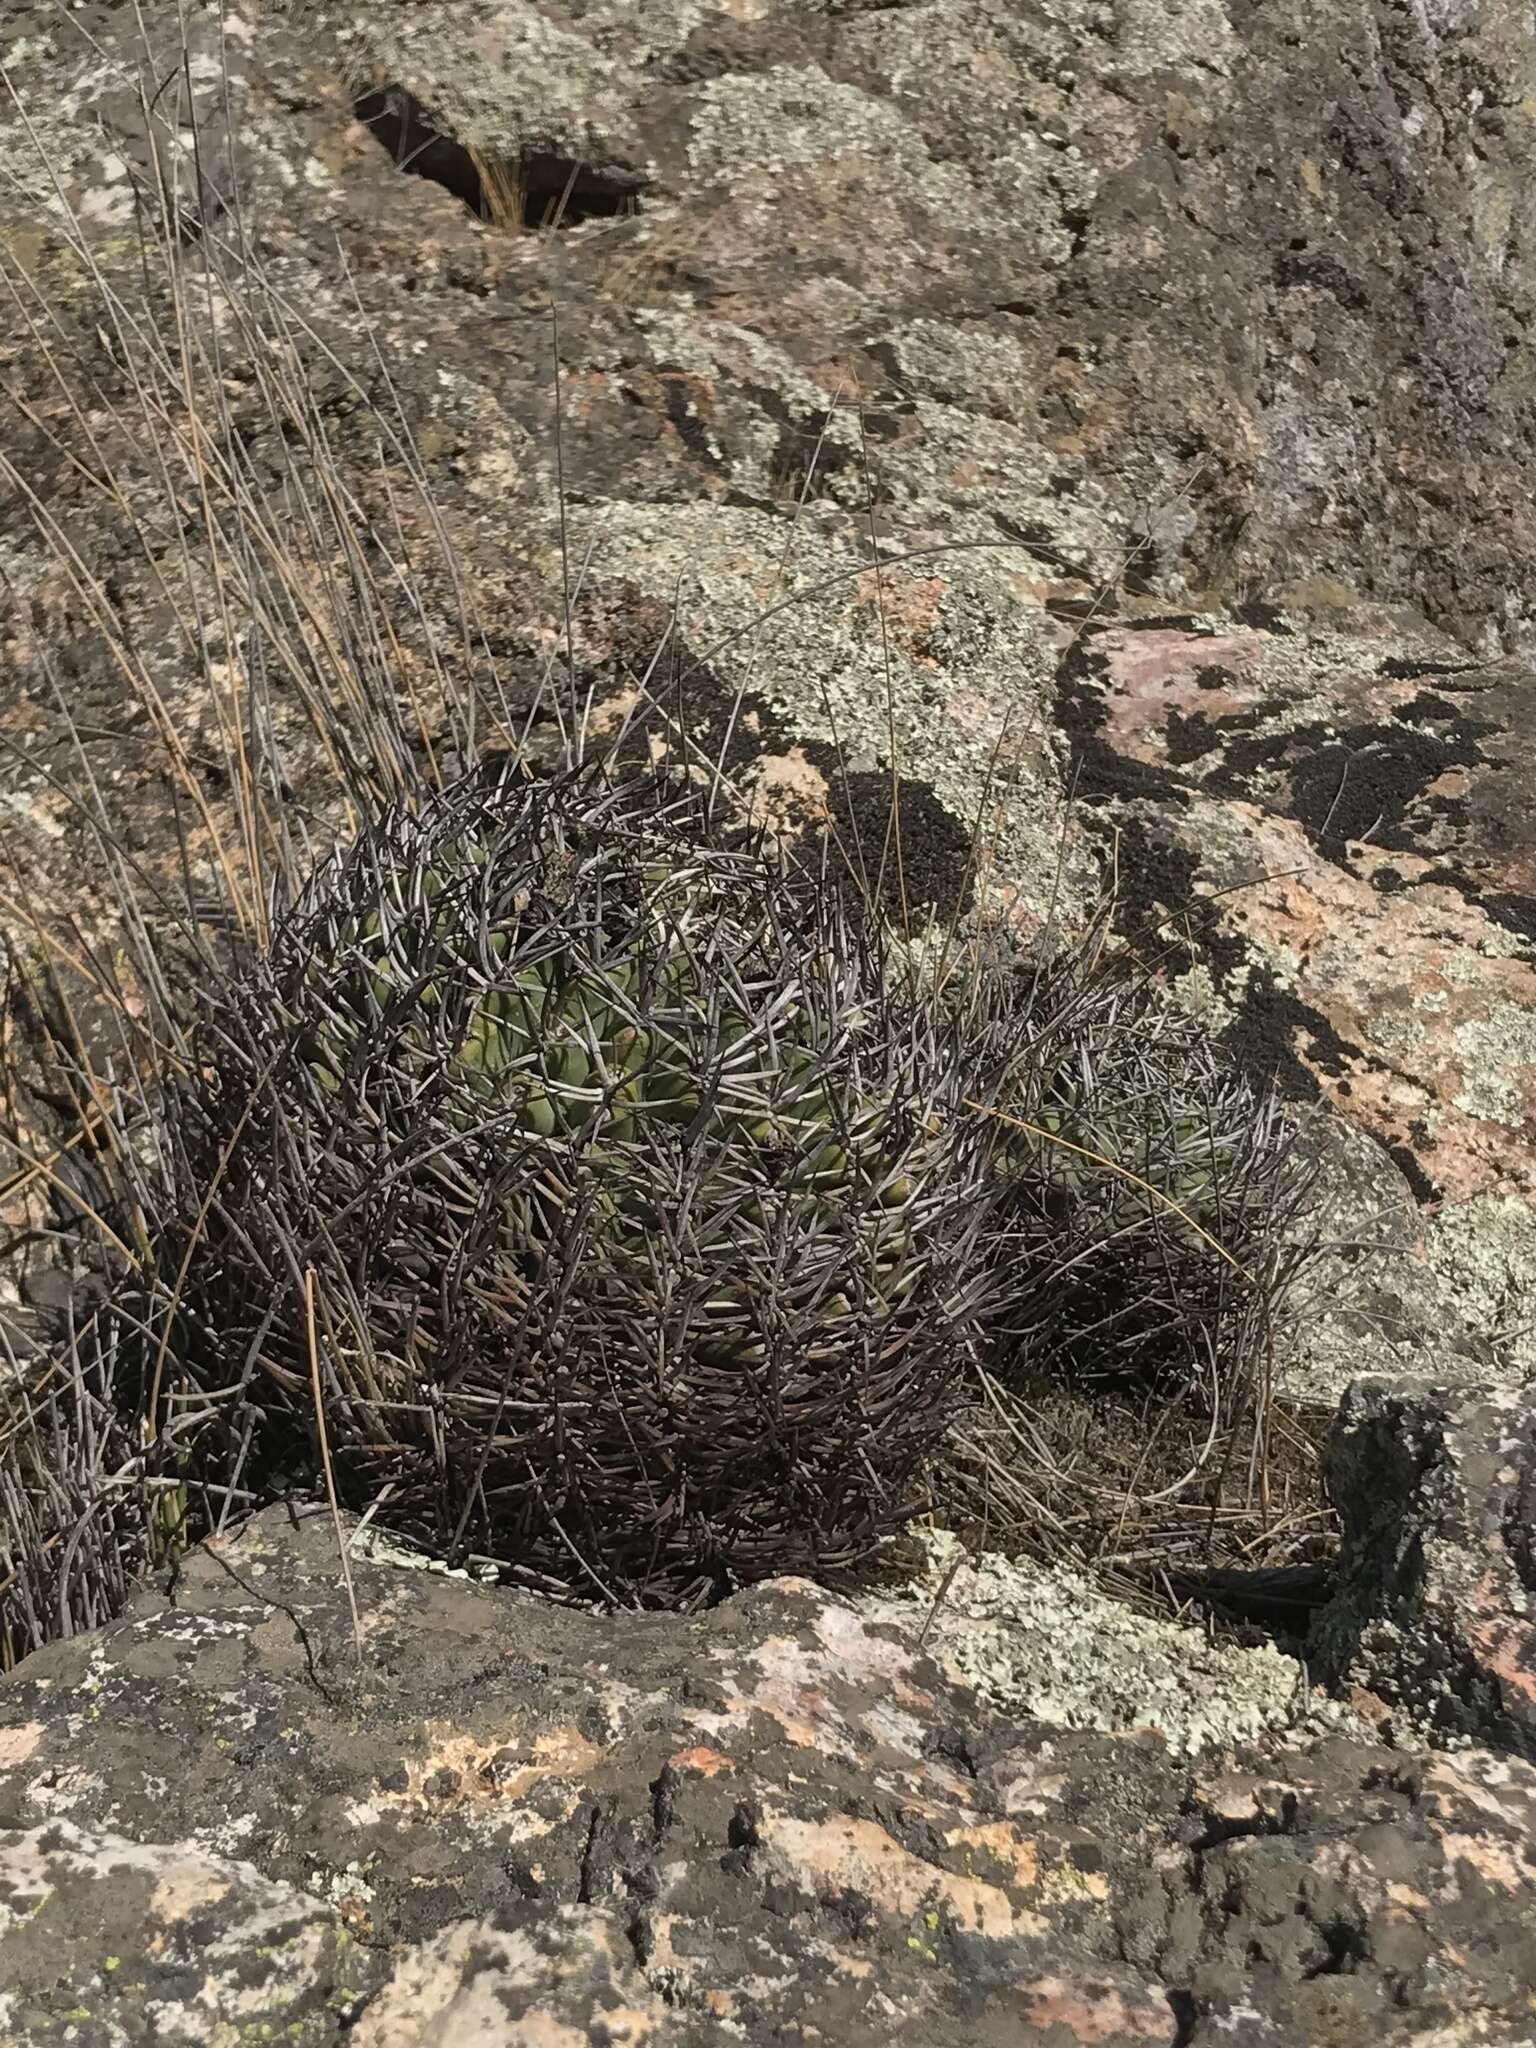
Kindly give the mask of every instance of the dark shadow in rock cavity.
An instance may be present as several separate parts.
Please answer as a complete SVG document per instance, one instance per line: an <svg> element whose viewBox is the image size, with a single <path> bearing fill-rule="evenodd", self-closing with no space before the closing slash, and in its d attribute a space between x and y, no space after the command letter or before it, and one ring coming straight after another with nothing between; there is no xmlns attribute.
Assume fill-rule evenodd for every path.
<svg viewBox="0 0 1536 2048"><path fill-rule="evenodd" d="M644 179L629 167L617 164L596 167L553 151L528 151L502 161L475 151L437 126L431 112L406 89L388 84L359 94L352 110L388 152L398 168L430 180L457 197L479 220L534 231L553 226L572 227L592 219L626 216L637 212Z"/></svg>

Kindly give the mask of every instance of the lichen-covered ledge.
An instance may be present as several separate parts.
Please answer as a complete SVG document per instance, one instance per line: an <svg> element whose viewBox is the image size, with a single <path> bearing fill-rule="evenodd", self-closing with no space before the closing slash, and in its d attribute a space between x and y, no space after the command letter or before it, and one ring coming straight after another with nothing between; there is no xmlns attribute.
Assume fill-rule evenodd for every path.
<svg viewBox="0 0 1536 2048"><path fill-rule="evenodd" d="M0 2033L8 2042L393 2044L794 2042L979 2044L1312 2043L1333 2038L1452 2045L1515 2037L1536 1996L1536 1770L1477 1751L1417 1758L1336 1737L1276 1742L1181 1765L1156 1740L1073 1733L994 1715L902 1638L799 1580L767 1584L700 1617L583 1614L447 1576L355 1559L356 1637L328 1519L274 1510L190 1559L171 1592L145 1591L110 1630L46 1648L0 1685Z"/></svg>

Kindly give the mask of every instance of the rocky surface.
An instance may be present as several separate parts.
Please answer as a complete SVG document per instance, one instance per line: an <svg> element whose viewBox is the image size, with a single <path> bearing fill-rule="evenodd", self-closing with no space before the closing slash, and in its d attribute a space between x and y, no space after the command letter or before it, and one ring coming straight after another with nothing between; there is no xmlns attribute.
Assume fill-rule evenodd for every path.
<svg viewBox="0 0 1536 2048"><path fill-rule="evenodd" d="M1329 1441L1325 1470L1344 1525L1338 1591L1317 1622L1315 1645L1320 1673L1339 1683L1358 1685L1450 1739L1476 1739L1536 1759L1536 1553L1536 1389L1476 1390L1364 1379L1345 1395Z"/></svg>
<svg viewBox="0 0 1536 2048"><path fill-rule="evenodd" d="M1055 1579L1049 1641L998 1637L995 1588L970 1586L915 1655L916 1601L879 1625L805 1585L766 1586L698 1619L583 1616L358 1558L354 1632L327 1525L266 1517L97 1635L45 1650L0 1685L0 2037L86 2043L724 2041L1517 2043L1536 2040L1536 1952L1522 1401L1488 1391L1536 1370L1536 850L1532 780L1534 42L1517 0L1282 1L455 0L191 5L184 63L170 11L12 0L1 33L0 262L24 309L1 344L0 678L7 972L26 966L40 919L91 959L111 960L121 912L77 802L81 767L141 874L182 878L163 759L102 629L119 627L223 815L209 670L171 628L161 571L202 557L198 519L166 495L133 417L137 346L58 229L61 205L132 317L166 323L133 229L157 163L135 77L203 141L183 180L185 241L245 236L358 521L413 564L407 588L384 578L392 677L429 699L437 661L489 678L514 729L554 663L601 732L649 692L678 751L724 767L760 814L858 853L882 844L898 787L902 886L913 902L1000 908L1030 932L1115 884L1120 929L1243 1059L1328 1109L1319 1226L1334 1243L1281 1368L1288 1391L1328 1408L1362 1368L1421 1380L1351 1397L1331 1455L1349 1549L1318 1651L1366 1710L1494 1746L1408 1754L1302 1710L1273 1651L1203 1665L1190 1639L1106 1632L1099 1683L1090 1597ZM293 437L230 342L223 421L280 531ZM296 817L327 816L325 776L279 663L270 683ZM101 582L90 601L31 530L29 490ZM0 1187L14 1237L50 1220L44 1175ZM436 510L378 425L399 411Z"/></svg>
<svg viewBox="0 0 1536 2048"><path fill-rule="evenodd" d="M1364 1212L1407 1214L1366 1250L1348 1221L1331 1329L1290 1366L1294 1387L1330 1402L1361 1328L1379 1366L1429 1336L1514 1378L1529 1364L1536 1265L1536 856L1530 799L1534 44L1516 0L1423 9L1391 0L1254 8L1245 1L725 5L446 0L405 10L249 5L191 12L193 51L178 90L200 103L206 216L232 159L265 271L335 354L307 367L358 500L431 552L426 515L388 482L338 364L406 419L500 673L517 698L565 633L561 561L572 566L574 663L601 720L664 674L677 745L720 754L760 808L878 845L899 774L908 895L949 904L978 886L1027 923L1117 880L1123 928L1149 936L1175 993L1294 1094L1338 1106L1378 1147ZM103 262L133 267L131 178L151 161L130 79L137 29L121 8L8 8L0 52L31 120L0 119L0 164L32 197L3 209L6 259L77 333L104 402L129 390L46 220L58 177ZM102 505L38 432L68 410L26 332L6 344L6 381L34 410L11 444L19 469L100 560L183 729L207 726L143 565L101 540ZM0 673L13 734L60 758L36 643L69 648L82 719L112 730L123 687L19 517L5 544L12 622ZM17 773L17 852L36 895L106 937L112 914L82 887L78 824L46 775ZM131 751L98 758L99 784L149 853L165 831L160 769ZM417 596L442 645L455 638L451 581L423 568ZM237 410L236 429L257 453L279 425Z"/></svg>
<svg viewBox="0 0 1536 2048"><path fill-rule="evenodd" d="M1510 2043L1528 2038L1536 1978L1536 1769L1483 1751L1415 1756L1325 1733L1176 1760L1156 1738L1075 1732L994 1712L891 1630L801 1581L767 1584L699 1618L581 1614L445 1576L352 1558L355 1625L329 1517L274 1510L189 1559L171 1590L148 1590L105 1632L48 1647L0 1683L0 2034L17 2042L391 2044L761 2043L1114 2044Z"/></svg>

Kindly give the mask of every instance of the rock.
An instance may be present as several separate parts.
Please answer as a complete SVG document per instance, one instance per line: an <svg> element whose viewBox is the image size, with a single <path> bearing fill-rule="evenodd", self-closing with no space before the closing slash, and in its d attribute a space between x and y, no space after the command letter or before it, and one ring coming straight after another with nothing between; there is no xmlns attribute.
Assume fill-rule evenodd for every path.
<svg viewBox="0 0 1536 2048"><path fill-rule="evenodd" d="M1536 1758L1536 1557L1532 1536L1536 1507L1536 1387L1490 1390L1365 1379L1352 1388L1341 1405L1326 1451L1325 1475L1343 1525L1336 1596L1316 1619L1315 1638L1319 1672L1339 1683L1358 1685L1444 1737L1478 1741Z"/></svg>
<svg viewBox="0 0 1536 2048"><path fill-rule="evenodd" d="M1165 938L1172 991L1249 1059L1276 1067L1296 1095L1325 1096L1385 1143L1422 1202L1464 1202L1536 1187L1536 950L1524 907L1535 848L1530 800L1536 769L1527 718L1532 676L1453 661L1449 648L1378 630L1305 630L1279 620L1263 628L1109 627L1082 642L1083 681L1071 711L1089 790L1098 788L1125 831L1126 895L1145 924Z"/></svg>
<svg viewBox="0 0 1536 2048"><path fill-rule="evenodd" d="M1489 1348L1506 1363L1509 1375L1524 1380L1536 1372L1536 1206L1515 1196L1488 1196L1460 1204L1446 1204L1432 1219L1426 1232L1428 1257L1450 1297L1489 1334Z"/></svg>
<svg viewBox="0 0 1536 2048"><path fill-rule="evenodd" d="M1302 1227L1319 1240L1319 1256L1305 1271L1288 1326L1277 1345L1276 1382L1278 1392L1327 1421L1354 1380L1370 1375L1484 1386L1519 1369L1491 1336L1513 1318L1489 1310L1430 1250L1427 1238L1451 1227L1438 1221L1426 1226L1407 1180L1379 1140L1334 1115L1309 1121L1301 1141L1318 1168L1314 1197ZM1480 1244L1475 1204L1443 1213L1464 1218L1471 1243Z"/></svg>
<svg viewBox="0 0 1536 2048"><path fill-rule="evenodd" d="M351 1557L355 1626L328 1516L271 1510L189 1557L169 1588L147 1588L109 1629L46 1648L0 1682L0 2008L6 2040L110 2048L154 2040L442 2045L835 2042L842 2048L912 2039L947 2048L1260 2042L1284 2048L1369 2037L1400 2048L1525 2039L1536 1976L1536 1768L1480 1751L1413 1755L1316 1729L1178 1759L1156 1738L1076 1731L997 1713L890 1629L804 1582L781 1580L696 1617L572 1612L460 1578Z"/></svg>
<svg viewBox="0 0 1536 2048"><path fill-rule="evenodd" d="M0 2031L8 2042L206 2043L281 2038L301 2047L336 2040L339 2026L382 1972L328 1903L292 1886L264 1879L249 1863L210 1854L193 1845L136 1841L114 1833L92 1833L58 1817L31 1828L0 1829L0 1948L6 1963L0 1994Z"/></svg>
<svg viewBox="0 0 1536 2048"><path fill-rule="evenodd" d="M1200 1627L1141 1614L1107 1594L1086 1575L1065 1567L1046 1568L992 1552L964 1554L955 1535L937 1529L922 1536L925 1571L911 1586L858 1598L857 1609L866 1621L891 1624L920 1639L948 1675L1012 1718L1036 1718L1060 1727L1158 1733L1173 1754L1190 1754L1272 1730L1319 1724L1330 1708L1307 1687L1299 1664L1270 1644L1246 1647L1213 1643Z"/></svg>

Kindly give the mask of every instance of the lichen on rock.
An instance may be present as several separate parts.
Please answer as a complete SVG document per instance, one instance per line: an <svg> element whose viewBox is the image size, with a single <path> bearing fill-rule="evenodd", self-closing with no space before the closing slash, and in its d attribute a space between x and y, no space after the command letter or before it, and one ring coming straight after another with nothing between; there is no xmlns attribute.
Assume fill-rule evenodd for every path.
<svg viewBox="0 0 1536 2048"><path fill-rule="evenodd" d="M931 1652L952 1676L1002 1713L1057 1725L1117 1733L1156 1732L1174 1754L1187 1755L1285 1728L1298 1733L1328 1725L1331 1709L1309 1689L1301 1665L1271 1645L1246 1648L1213 1644L1202 1628L1137 1613L1076 1570L1041 1566L989 1551L957 1560L960 1538L937 1529L924 1535L925 1570L907 1589L861 1599L860 1610L870 1621L887 1621L915 1634L924 1631Z"/></svg>

